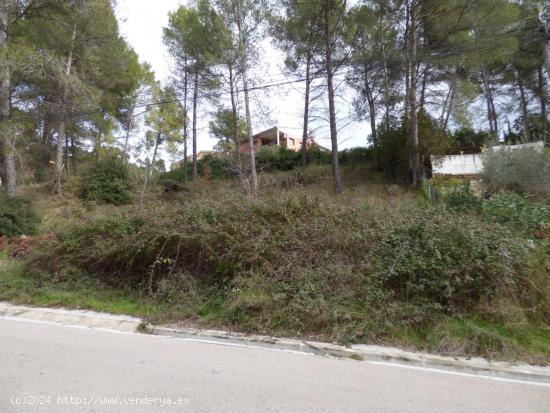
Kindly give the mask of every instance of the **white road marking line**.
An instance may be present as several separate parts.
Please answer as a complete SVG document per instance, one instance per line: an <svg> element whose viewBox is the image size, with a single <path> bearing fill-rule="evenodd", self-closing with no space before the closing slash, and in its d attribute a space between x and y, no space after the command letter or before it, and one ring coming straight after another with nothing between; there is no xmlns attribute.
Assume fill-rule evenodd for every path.
<svg viewBox="0 0 550 413"><path fill-rule="evenodd" d="M533 385L546 387L550 387L550 383L508 378L504 377L484 375L482 374L468 373L428 367L416 366L390 362L374 361L365 360L366 363L370 364L394 367L422 371L439 373L443 374L467 377L477 378L502 382L521 384Z"/></svg>
<svg viewBox="0 0 550 413"><path fill-rule="evenodd" d="M254 345L242 344L211 340L179 337L175 336L146 334L137 332L127 332L110 329L52 322L32 319L29 319L0 315L0 320L6 320L11 321L50 325L54 325L62 327L68 327L86 330L95 330L104 332L121 334L126 335L138 335L142 337L147 337L161 339L170 339L182 341L231 347L275 351L310 356L316 356L314 353L295 350L280 349ZM507 383L550 387L550 383L516 379L480 374L459 372L457 371L418 366L408 365L395 362L363 360L362 362L368 364L421 371L488 380ZM323 357L338 359L343 359L328 355Z"/></svg>

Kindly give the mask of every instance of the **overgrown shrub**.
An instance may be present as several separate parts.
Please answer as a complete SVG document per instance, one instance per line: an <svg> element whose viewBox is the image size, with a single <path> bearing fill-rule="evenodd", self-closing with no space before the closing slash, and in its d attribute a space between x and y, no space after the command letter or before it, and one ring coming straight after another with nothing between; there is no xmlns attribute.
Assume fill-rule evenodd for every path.
<svg viewBox="0 0 550 413"><path fill-rule="evenodd" d="M302 156L301 151L293 151L282 147L272 146L264 146L256 153L256 159L258 168L264 171L288 171L302 165ZM317 148L312 148L307 151L307 155L308 163L313 164L327 164L331 162L331 156L330 152L323 151Z"/></svg>
<svg viewBox="0 0 550 413"><path fill-rule="evenodd" d="M374 151L379 168L394 179L405 180L409 179L408 139L409 133L408 118L404 117L401 119L391 118L389 122L383 121L380 125L376 134L373 138L373 143ZM425 111L419 111L418 116L418 130L420 165L422 172L426 177L431 178L432 172L431 155L444 155L452 146L452 141L446 133L440 126L437 120L433 118Z"/></svg>
<svg viewBox="0 0 550 413"><path fill-rule="evenodd" d="M282 147L270 146L263 146L256 154L256 164L258 169L265 172L278 171L288 171L302 165L301 152L292 151ZM237 171L233 154L228 156L222 155L208 155L198 161L198 174L203 177L214 179L233 178L237 176ZM330 163L331 159L330 153L314 148L308 151L308 162L311 164L325 164ZM160 179L184 180L184 172L182 168L161 175ZM248 166L249 162L247 154L242 154L243 165ZM192 177L192 163L188 162L188 176Z"/></svg>
<svg viewBox="0 0 550 413"><path fill-rule="evenodd" d="M428 180L423 180L422 188L426 198L433 202L444 206L450 211L462 213L475 213L480 211L482 200L473 193L471 187L471 181L448 176L437 176Z"/></svg>
<svg viewBox="0 0 550 413"><path fill-rule="evenodd" d="M520 230L532 231L537 230L544 230L550 228L550 205L546 203L539 203L533 202L526 196L513 193L494 194L491 198L484 200L483 205L483 215L489 220L510 225Z"/></svg>
<svg viewBox="0 0 550 413"><path fill-rule="evenodd" d="M120 159L113 157L107 157L83 169L80 173L80 183L78 193L79 197L86 201L98 203L111 203L116 205L120 205L129 202L131 198L131 191L130 178L127 166Z"/></svg>
<svg viewBox="0 0 550 413"><path fill-rule="evenodd" d="M538 150L531 148L522 148L513 150L506 149L495 151L488 151L484 157L484 166L482 175L483 181L489 191L510 190L535 194L539 194L550 196L550 149Z"/></svg>
<svg viewBox="0 0 550 413"><path fill-rule="evenodd" d="M472 216L443 213L429 209L422 211L410 211L406 218L383 231L383 243L379 245L377 253L385 259L386 266L389 262L390 271L382 276L393 294L410 303L414 303L421 308L445 311L451 313L466 313L472 310L484 300L490 300L501 294L517 294L520 281L522 254L528 254L527 247L517 242L509 231L502 227L484 224ZM423 314L429 317L429 311Z"/></svg>
<svg viewBox="0 0 550 413"><path fill-rule="evenodd" d="M378 166L386 175L394 179L404 180L408 179L408 159L406 150L407 146L407 130L397 119L393 119L389 128L385 127L380 128L373 140L375 154Z"/></svg>
<svg viewBox="0 0 550 413"><path fill-rule="evenodd" d="M236 176L236 167L232 157L226 156L208 155L199 160L197 164L198 172L200 175L210 179L218 179ZM189 176L191 176L190 172Z"/></svg>
<svg viewBox="0 0 550 413"><path fill-rule="evenodd" d="M317 165L330 164L331 162L331 152L326 150L322 150L317 147L315 147L308 150L308 161L310 165L313 164Z"/></svg>
<svg viewBox="0 0 550 413"><path fill-rule="evenodd" d="M174 181L183 182L184 180L184 168L182 167L160 174L158 178L160 182L169 181ZM188 168L188 177L189 179L192 175L192 168Z"/></svg>
<svg viewBox="0 0 550 413"><path fill-rule="evenodd" d="M388 326L426 324L443 314L470 314L477 308L503 296L530 310L525 313L543 320L550 316L545 287L537 283L548 278L547 263L536 261L536 253L503 226L485 223L476 216L452 214L425 204L414 205L405 210L339 209L309 198L296 191L282 197L254 201L235 196L214 200L193 200L180 206L168 205L141 212L114 216L79 227L72 227L60 236L60 240L37 251L28 264L35 271L50 271L62 277L65 269L77 268L114 285L131 287L150 295L181 302L199 296L202 310L215 312L219 320L243 329L260 331L321 333L337 339L371 338L384 335Z"/></svg>
<svg viewBox="0 0 550 413"><path fill-rule="evenodd" d="M339 160L342 165L353 164L358 164L370 162L374 160L374 149L367 147L358 147L356 148L346 149L339 152Z"/></svg>
<svg viewBox="0 0 550 413"><path fill-rule="evenodd" d="M21 198L7 199L4 195L0 195L0 236L32 235L36 234L38 230L39 218L31 204L30 201Z"/></svg>
<svg viewBox="0 0 550 413"><path fill-rule="evenodd" d="M277 146L263 146L256 154L257 167L262 170L267 171L272 171L276 170L289 171L301 163L301 153Z"/></svg>
<svg viewBox="0 0 550 413"><path fill-rule="evenodd" d="M444 192L444 200L448 208L454 212L467 213L473 213L477 212L481 209L482 201L471 192L469 180L452 187L448 190Z"/></svg>
<svg viewBox="0 0 550 413"><path fill-rule="evenodd" d="M495 193L484 199L477 197L471 190L470 182L454 178L436 177L429 182L437 193L437 197L431 197L442 201L448 210L461 213L480 213L485 221L504 224L513 229L530 233L539 230L544 231L550 229L550 204L546 202L535 202L530 195L507 192Z"/></svg>

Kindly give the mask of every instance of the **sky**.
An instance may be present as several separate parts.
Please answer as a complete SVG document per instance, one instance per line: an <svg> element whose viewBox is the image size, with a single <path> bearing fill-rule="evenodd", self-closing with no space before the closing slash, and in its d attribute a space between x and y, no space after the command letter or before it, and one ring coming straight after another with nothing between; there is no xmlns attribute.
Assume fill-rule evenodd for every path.
<svg viewBox="0 0 550 413"><path fill-rule="evenodd" d="M151 64L158 80L168 84L171 76L171 60L162 40L162 31L168 22L168 13L177 9L179 5L187 2L180 0L118 0L116 10L121 33L138 54L141 61L145 61ZM253 126L254 133L276 126L288 133L300 136L303 122L303 83L274 87L253 92L254 103L252 108ZM343 82L344 75L336 75L335 84L339 86L337 104L338 132L339 149L366 145L366 138L370 132L367 122L355 120L352 106L353 94ZM274 46L269 39L260 44L260 59L255 71L251 74L252 82L260 85L278 83L292 78L284 74L284 52ZM326 98L320 98L313 104L317 109L311 121L314 136L321 145L330 147L329 126L326 120ZM208 124L216 107L204 104L199 114L198 150L210 150L216 142L208 133ZM164 153L163 157L168 163L182 156L171 157ZM228 105L222 101L219 105Z"/></svg>

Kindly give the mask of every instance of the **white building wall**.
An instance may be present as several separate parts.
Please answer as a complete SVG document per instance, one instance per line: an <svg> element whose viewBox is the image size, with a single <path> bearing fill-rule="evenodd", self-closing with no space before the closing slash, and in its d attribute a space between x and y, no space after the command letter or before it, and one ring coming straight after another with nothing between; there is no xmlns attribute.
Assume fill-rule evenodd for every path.
<svg viewBox="0 0 550 413"><path fill-rule="evenodd" d="M441 157L432 157L433 174L450 175L472 175L481 173L483 166L483 154L464 154L462 155L449 155Z"/></svg>
<svg viewBox="0 0 550 413"><path fill-rule="evenodd" d="M431 161L432 159L433 174L448 175L472 175L481 173L483 168L483 153L479 153L477 154L447 155L448 156L436 157L432 156ZM536 143L531 143L515 145L504 145L494 146L488 149L497 151L504 150L515 150L521 148L533 148L542 151L544 148L544 142L534 142Z"/></svg>
<svg viewBox="0 0 550 413"><path fill-rule="evenodd" d="M529 148L535 149L541 152L544 148L544 142L542 141L537 141L539 142L534 142L530 143L513 145L504 145L494 146L489 149L491 149L496 151L503 150L511 150Z"/></svg>

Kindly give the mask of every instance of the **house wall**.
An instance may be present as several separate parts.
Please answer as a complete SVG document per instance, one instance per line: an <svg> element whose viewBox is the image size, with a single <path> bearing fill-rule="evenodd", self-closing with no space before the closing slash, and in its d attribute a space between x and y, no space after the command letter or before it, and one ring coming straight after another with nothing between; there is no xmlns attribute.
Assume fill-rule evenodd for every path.
<svg viewBox="0 0 550 413"><path fill-rule="evenodd" d="M503 145L495 146L491 147L491 149L496 151L503 150L513 150L527 148L532 148L541 151L544 149L544 142L542 141L538 141L540 142L535 142L523 144L513 145Z"/></svg>
<svg viewBox="0 0 550 413"><path fill-rule="evenodd" d="M449 155L441 157L432 157L432 161L433 173L437 175L472 175L481 173L483 168L483 154L465 154L463 155Z"/></svg>
<svg viewBox="0 0 550 413"><path fill-rule="evenodd" d="M483 153L479 153L477 154L449 155L441 157L436 157L432 156L431 161L432 161L433 173L436 175L471 175L480 174L483 169ZM532 148L543 151L544 147L544 142L536 142L532 143L515 145L504 145L494 146L489 149L494 151L509 150L516 150L522 148Z"/></svg>
<svg viewBox="0 0 550 413"><path fill-rule="evenodd" d="M260 133L254 136L255 142L255 152L259 151L264 146L277 146L276 132L279 132L279 144L283 147L293 151L301 151L302 140L296 137L290 135L278 129L274 128ZM240 141L240 149L241 153L250 153L250 146L248 140ZM264 143L263 140L269 141L269 143Z"/></svg>
<svg viewBox="0 0 550 413"><path fill-rule="evenodd" d="M241 142L240 143L240 152L243 153L250 153L250 146L249 141L248 139ZM255 152L257 152L263 146L261 140L255 139Z"/></svg>

